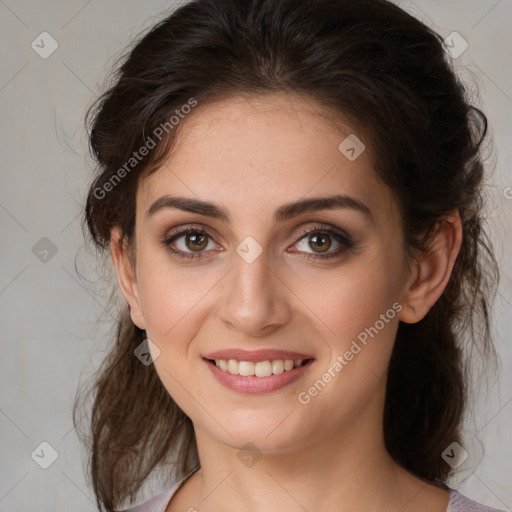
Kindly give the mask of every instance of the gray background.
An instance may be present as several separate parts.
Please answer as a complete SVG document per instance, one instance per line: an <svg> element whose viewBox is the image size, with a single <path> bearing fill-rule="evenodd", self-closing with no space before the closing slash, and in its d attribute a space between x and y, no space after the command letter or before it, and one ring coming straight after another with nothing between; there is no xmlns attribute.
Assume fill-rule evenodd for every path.
<svg viewBox="0 0 512 512"><path fill-rule="evenodd" d="M0 306L2 333L0 367L0 511L91 511L96 509L83 472L85 457L72 426L71 405L78 386L98 365L103 358L112 315L103 309L108 288L93 286L98 277L93 255L85 249L79 221L91 170L82 119L86 108L97 95L114 56L133 36L153 22L173 1L95 0L54 1L0 0L0 38L3 52L0 79L1 156L0 221L2 244L0 267ZM450 484L473 499L508 511L512 510L512 343L511 229L512 207L511 143L512 81L510 61L512 0L403 1L400 5L436 29L444 37L457 30L470 46L454 63L472 90L480 89L475 101L482 106L489 119L495 147L489 155L489 168L496 167L488 192L491 234L503 274L494 309L494 332L500 359L498 378L489 380L489 386L479 385L474 414L467 419L465 448L470 454ZM42 59L30 45L45 30L58 42L58 49L47 59ZM35 449L41 462L51 451L39 445L47 441L59 455L52 465L45 470L31 456ZM144 498L162 489L162 484L155 478L144 488Z"/></svg>

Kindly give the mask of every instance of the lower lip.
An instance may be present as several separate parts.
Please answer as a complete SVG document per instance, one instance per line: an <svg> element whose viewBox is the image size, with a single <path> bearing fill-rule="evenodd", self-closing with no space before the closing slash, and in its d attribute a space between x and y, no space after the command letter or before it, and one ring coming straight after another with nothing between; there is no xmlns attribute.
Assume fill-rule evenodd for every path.
<svg viewBox="0 0 512 512"><path fill-rule="evenodd" d="M254 394L270 392L280 389L301 377L309 368L315 360L311 359L301 366L288 371L284 371L279 374L274 374L267 377L246 376L236 375L230 373L217 367L215 363L210 362L209 360L203 359L203 360L215 377L221 384L236 392Z"/></svg>

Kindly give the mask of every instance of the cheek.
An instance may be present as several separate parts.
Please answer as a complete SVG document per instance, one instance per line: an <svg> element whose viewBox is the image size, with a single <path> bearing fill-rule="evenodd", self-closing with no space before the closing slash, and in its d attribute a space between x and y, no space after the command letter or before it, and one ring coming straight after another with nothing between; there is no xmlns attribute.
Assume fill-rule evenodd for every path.
<svg viewBox="0 0 512 512"><path fill-rule="evenodd" d="M196 346L189 344L198 334L204 314L204 295L213 283L208 286L207 279L200 275L194 276L172 267L168 262L161 263L155 257L150 265L141 268L139 283L147 336L159 348L159 354L154 360L154 366L160 380L170 396L187 415L196 419L197 415L196 402L190 397L200 397L200 386L196 379L192 377L193 369L192 364L200 364L199 359L191 361L189 351Z"/></svg>
<svg viewBox="0 0 512 512"><path fill-rule="evenodd" d="M180 268L179 265L170 261L170 256L163 251L155 251L151 254L148 250L147 254L141 254L138 270L138 280L143 314L146 321L148 337L151 332L156 341L163 344L182 339L191 339L193 335L193 329L199 324L193 320L199 314L201 302L219 279L210 272L206 272L200 267Z"/></svg>
<svg viewBox="0 0 512 512"><path fill-rule="evenodd" d="M369 403L373 403L377 393L383 393L389 362L396 335L400 305L396 300L392 288L387 288L387 280L376 274L371 275L367 272L363 278L355 272L348 276L344 276L325 283L322 294L311 295L307 305L319 315L315 322L324 337L323 343L327 343L330 354L329 361L323 362L308 381L304 383L299 400L308 412L305 421L314 423L320 417L329 417L326 427L336 429L340 424L354 420Z"/></svg>
<svg viewBox="0 0 512 512"><path fill-rule="evenodd" d="M339 421L347 415L354 414L366 404L385 380L398 324L398 308L396 282L391 266L384 268L374 256L330 274L329 279L316 279L317 286L313 289L310 284L308 294L305 282L293 290L302 297L318 330L323 337L322 343L328 346L329 360L320 365L315 374L303 389L303 404L309 400L317 404L309 410L321 411L333 403L341 404L333 418L334 422Z"/></svg>
<svg viewBox="0 0 512 512"><path fill-rule="evenodd" d="M325 334L330 343L342 348L364 330L374 325L392 306L398 296L395 284L396 280L390 268L384 268L378 262L367 260L348 265L327 273L323 277L319 272L296 280L291 287L306 307L306 313ZM396 316L392 310L389 315L392 319Z"/></svg>

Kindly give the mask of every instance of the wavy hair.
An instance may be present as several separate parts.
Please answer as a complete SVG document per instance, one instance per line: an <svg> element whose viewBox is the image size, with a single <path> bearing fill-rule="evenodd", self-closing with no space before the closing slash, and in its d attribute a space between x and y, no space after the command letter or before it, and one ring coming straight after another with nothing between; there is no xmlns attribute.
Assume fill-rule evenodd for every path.
<svg viewBox="0 0 512 512"><path fill-rule="evenodd" d="M487 116L471 103L470 94L454 70L440 34L387 0L194 0L181 5L135 39L116 63L107 90L90 106L85 117L90 150L97 165L87 197L82 227L96 248L108 258L111 227L121 226L124 240L132 248L135 214L135 196L139 179L155 171L169 152L184 121L166 133L151 151L128 170L125 164L170 117L193 98L200 104L239 94L255 95L281 91L298 94L324 107L333 117L345 122L368 143L377 175L395 192L401 215L406 263L426 249L437 225L450 211L459 210L464 238L449 281L441 297L422 320L412 325L400 322L389 367L383 423L386 447L393 459L410 472L428 481L447 478L451 470L440 454L452 441L461 441L461 424L466 407L470 374L466 355L476 347L483 356L496 355L490 332L490 309L499 275L491 243L484 228L484 166L481 148L487 132ZM131 503L151 472L176 457L180 476L198 463L193 423L170 397L152 365L145 366L133 355L146 333L133 324L126 306L119 318L114 343L90 383L88 393L94 396L88 436L81 434L90 454L88 469L99 510L112 511L129 499ZM79 403L76 399L72 413L76 428Z"/></svg>

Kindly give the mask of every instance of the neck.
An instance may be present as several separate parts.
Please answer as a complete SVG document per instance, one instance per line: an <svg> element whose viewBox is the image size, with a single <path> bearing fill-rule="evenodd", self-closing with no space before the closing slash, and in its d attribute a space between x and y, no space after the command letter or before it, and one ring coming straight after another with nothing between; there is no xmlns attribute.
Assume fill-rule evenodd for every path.
<svg viewBox="0 0 512 512"><path fill-rule="evenodd" d="M304 436L302 442L296 442L293 447L281 445L277 448L243 457L239 450L210 437L206 431L196 428L196 437L201 467L192 477L195 481L188 496L194 496L196 502L188 505L206 512L216 510L230 511L267 512L287 510L308 511L317 510L370 511L389 512L403 509L408 504L427 487L426 483L414 477L394 462L385 448L381 422L379 418L372 418L368 416L375 407L367 407L368 414L363 413L345 429L324 430Z"/></svg>

